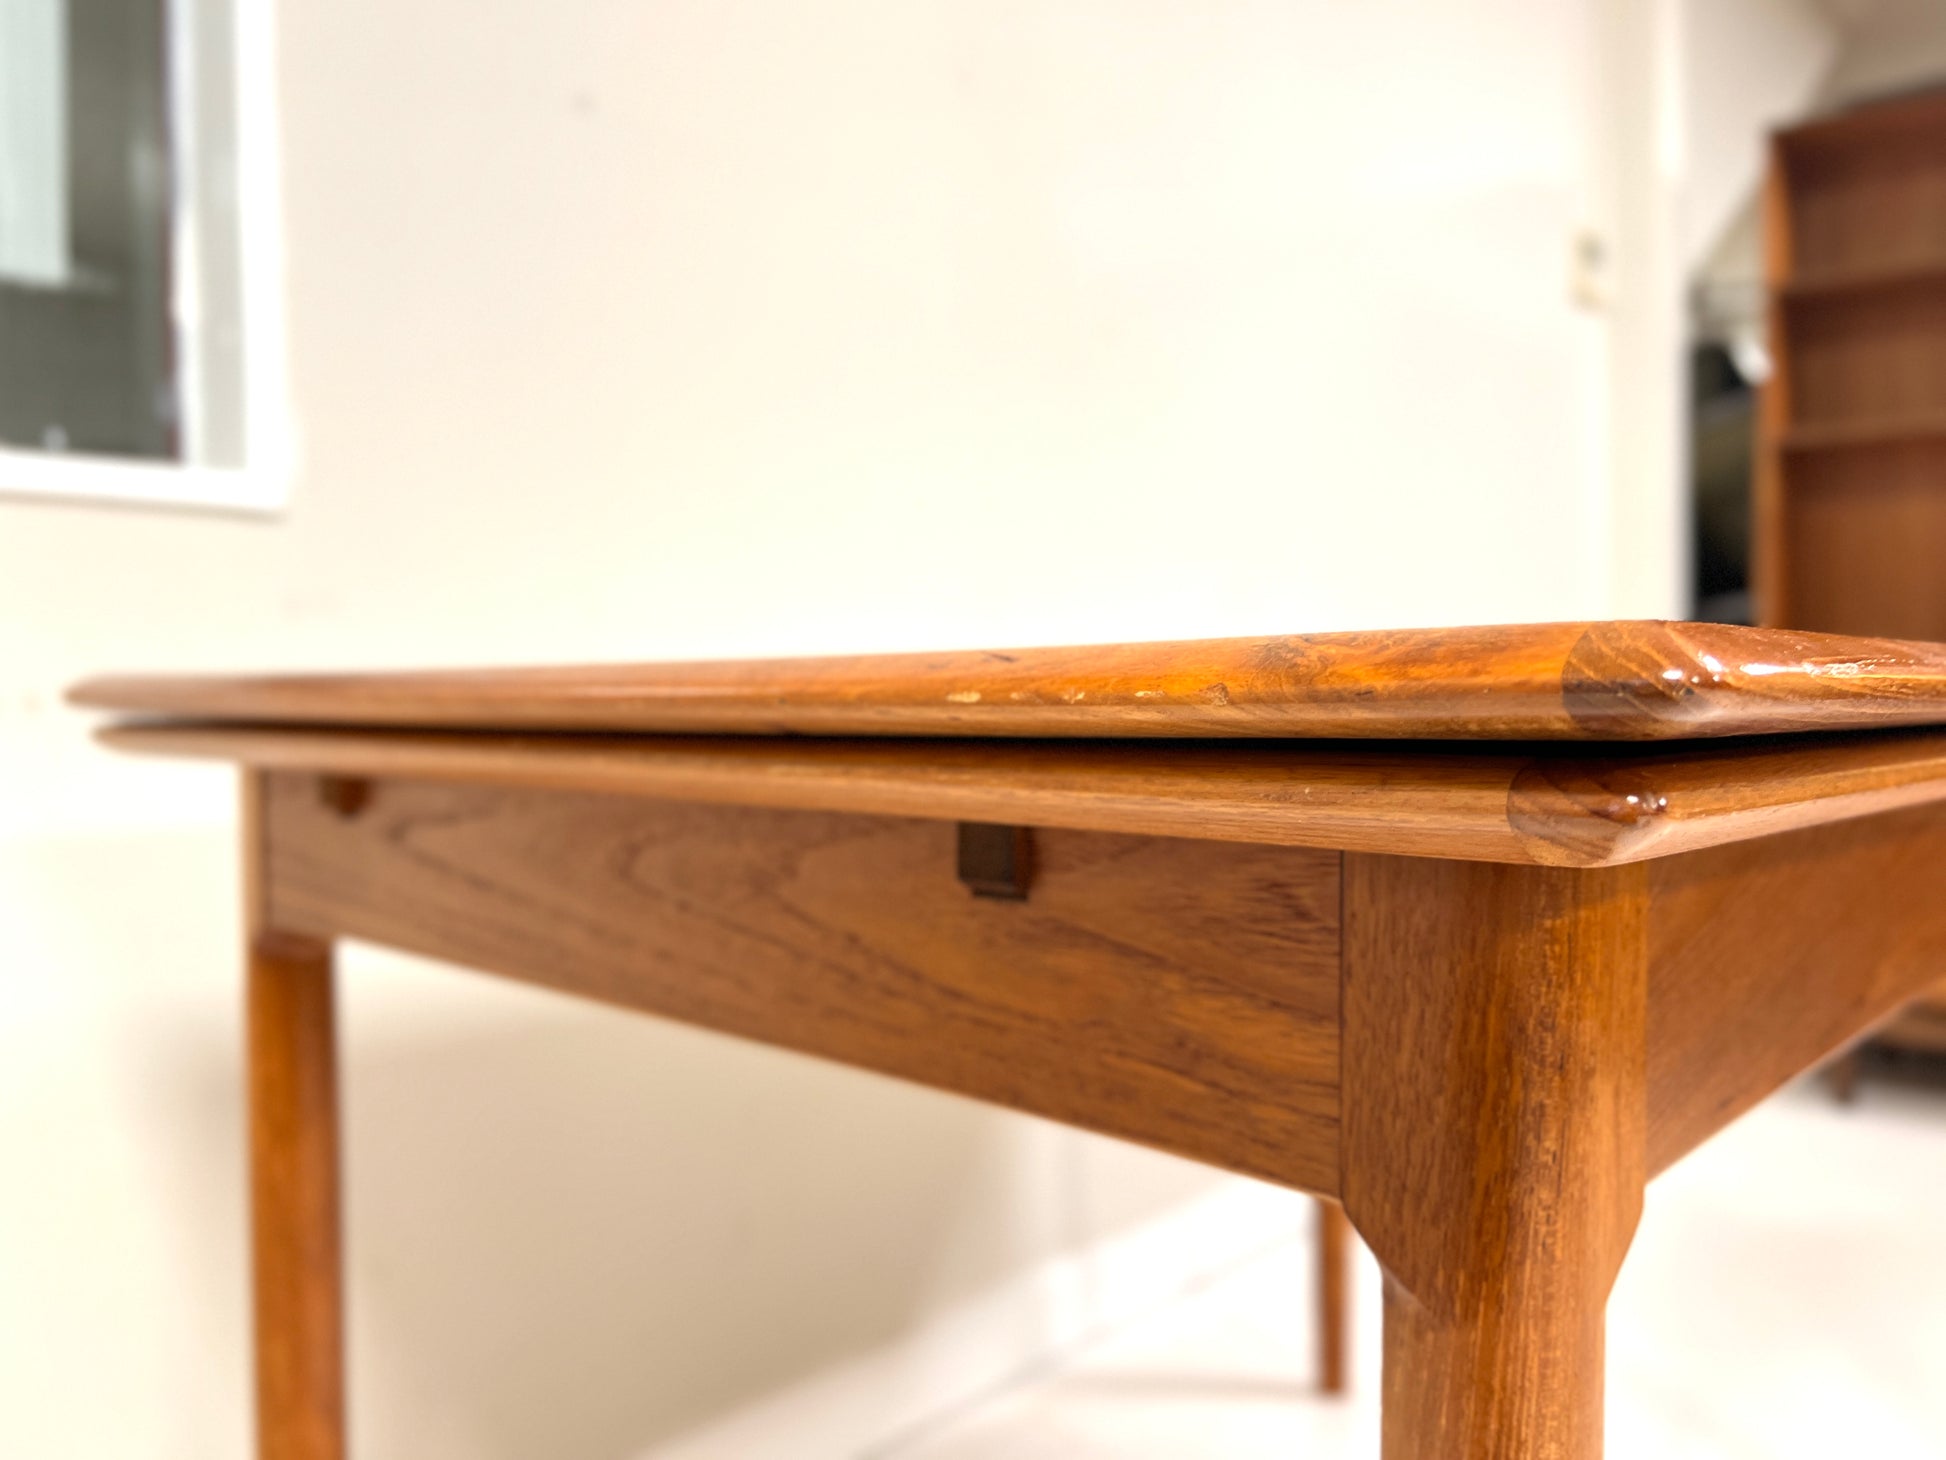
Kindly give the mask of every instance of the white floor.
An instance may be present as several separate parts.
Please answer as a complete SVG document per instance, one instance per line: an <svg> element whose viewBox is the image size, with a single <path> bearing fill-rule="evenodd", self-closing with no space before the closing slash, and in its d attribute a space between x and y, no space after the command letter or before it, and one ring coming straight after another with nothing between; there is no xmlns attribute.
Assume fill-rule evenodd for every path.
<svg viewBox="0 0 1946 1460"><path fill-rule="evenodd" d="M1777 1097L1657 1182L1610 1312L1608 1453L1612 1460L1825 1460L1834 1455L1900 1460L1946 1457L1946 1088L1868 1079L1853 1107L1839 1108L1815 1085ZM1359 1273L1354 1394L1331 1402L1309 1391L1311 1273L1308 1243L1283 1243L1197 1291L1051 1364L1046 1371L872 1452L870 1460L1145 1460L1209 1456L1230 1460L1377 1455L1378 1277L1367 1257Z"/></svg>

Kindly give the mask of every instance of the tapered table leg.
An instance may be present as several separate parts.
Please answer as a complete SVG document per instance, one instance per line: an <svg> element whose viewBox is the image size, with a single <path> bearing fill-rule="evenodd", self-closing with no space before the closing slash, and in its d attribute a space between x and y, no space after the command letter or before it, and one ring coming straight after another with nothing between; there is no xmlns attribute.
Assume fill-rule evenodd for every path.
<svg viewBox="0 0 1946 1460"><path fill-rule="evenodd" d="M1321 1197L1316 1203L1318 1218L1317 1274L1318 1307L1317 1312L1319 1355L1318 1382L1321 1393L1332 1395L1343 1393L1347 1386L1349 1335L1349 1303L1350 1225L1340 1204Z"/></svg>
<svg viewBox="0 0 1946 1460"><path fill-rule="evenodd" d="M1383 1454L1386 1460L1597 1460L1602 1451L1604 1305L1639 1215L1644 1169L1645 878L1640 867L1581 871L1348 855L1345 888L1342 1188L1347 1212L1385 1270Z"/></svg>
<svg viewBox="0 0 1946 1460"><path fill-rule="evenodd" d="M249 1112L258 1452L262 1460L340 1460L344 1452L341 1269L331 955L329 945L276 933L259 933L250 950L247 997Z"/></svg>
<svg viewBox="0 0 1946 1460"><path fill-rule="evenodd" d="M264 931L251 940L247 994L249 1110L258 1450L261 1460L340 1460L344 1452L341 1269L331 949L325 943Z"/></svg>
<svg viewBox="0 0 1946 1460"><path fill-rule="evenodd" d="M342 1460L345 1451L340 1209L332 951L329 943L265 928L260 879L264 849L259 781L248 771L244 780L244 850L247 918L246 1026L257 1440L259 1460Z"/></svg>

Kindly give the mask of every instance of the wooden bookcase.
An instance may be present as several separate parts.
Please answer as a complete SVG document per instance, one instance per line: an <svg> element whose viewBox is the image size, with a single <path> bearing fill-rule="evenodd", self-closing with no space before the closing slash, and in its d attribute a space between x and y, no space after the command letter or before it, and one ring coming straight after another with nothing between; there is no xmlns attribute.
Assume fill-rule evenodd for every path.
<svg viewBox="0 0 1946 1460"><path fill-rule="evenodd" d="M1751 572L1758 621L1768 625L1946 642L1946 90L1865 105L1773 136L1765 199L1769 331L1775 371L1760 407ZM1889 1044L1946 1048L1946 982L1882 1032Z"/></svg>

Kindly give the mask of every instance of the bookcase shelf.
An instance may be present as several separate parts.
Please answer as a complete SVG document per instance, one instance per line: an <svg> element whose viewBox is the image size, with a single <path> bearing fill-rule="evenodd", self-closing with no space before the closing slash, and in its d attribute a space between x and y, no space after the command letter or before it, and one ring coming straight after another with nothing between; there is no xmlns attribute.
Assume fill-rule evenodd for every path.
<svg viewBox="0 0 1946 1460"><path fill-rule="evenodd" d="M1946 410L1933 415L1832 421L1792 426L1781 435L1781 447L1786 453L1795 454L1865 448L1919 442L1946 442ZM1942 476L1942 490L1946 490L1946 476Z"/></svg>
<svg viewBox="0 0 1946 1460"><path fill-rule="evenodd" d="M1937 641L1946 640L1946 90L1859 107L1779 133L1773 139L1765 201L1773 379L1765 389L1760 421L1752 564L1757 615L1763 624ZM1946 1050L1945 981L1882 1031L1885 1043Z"/></svg>

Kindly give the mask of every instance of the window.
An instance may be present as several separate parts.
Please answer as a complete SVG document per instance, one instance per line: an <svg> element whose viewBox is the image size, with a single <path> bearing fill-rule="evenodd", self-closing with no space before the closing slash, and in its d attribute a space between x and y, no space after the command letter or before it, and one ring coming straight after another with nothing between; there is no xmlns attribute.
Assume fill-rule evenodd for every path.
<svg viewBox="0 0 1946 1460"><path fill-rule="evenodd" d="M281 506L288 476L276 243L268 6L248 0L0 0L0 492L255 509Z"/></svg>

